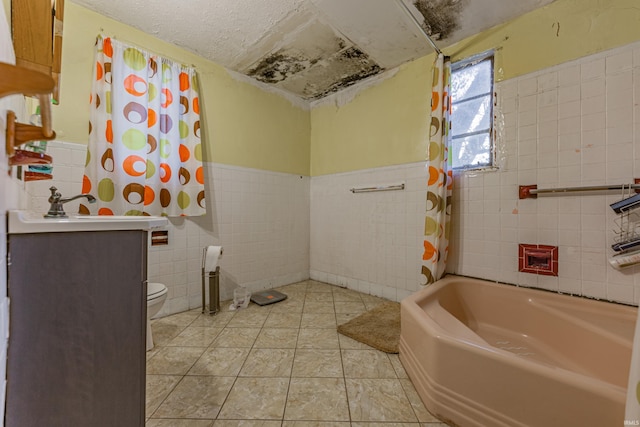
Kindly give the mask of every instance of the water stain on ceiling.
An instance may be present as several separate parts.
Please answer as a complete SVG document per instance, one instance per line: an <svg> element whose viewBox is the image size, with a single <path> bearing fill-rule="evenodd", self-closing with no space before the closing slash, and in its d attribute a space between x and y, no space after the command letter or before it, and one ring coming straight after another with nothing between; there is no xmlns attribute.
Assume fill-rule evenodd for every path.
<svg viewBox="0 0 640 427"><path fill-rule="evenodd" d="M448 39L453 32L459 28L459 18L465 3L461 0L414 0L413 4L417 11L419 11L423 19L421 26L430 37L434 40Z"/></svg>
<svg viewBox="0 0 640 427"><path fill-rule="evenodd" d="M155 36L250 77L256 81L307 101L314 101L432 52L420 29L398 2L403 1L424 31L432 37L442 49L466 37L480 32L550 3L555 0L270 0L191 0L178 11L172 0L149 0L145 2L132 2L128 0L68 0Z"/></svg>

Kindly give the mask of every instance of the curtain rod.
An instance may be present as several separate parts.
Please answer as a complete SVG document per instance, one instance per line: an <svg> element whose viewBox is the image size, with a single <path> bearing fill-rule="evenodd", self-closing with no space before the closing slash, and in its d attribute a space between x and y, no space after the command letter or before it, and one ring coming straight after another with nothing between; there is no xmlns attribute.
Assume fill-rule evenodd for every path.
<svg viewBox="0 0 640 427"><path fill-rule="evenodd" d="M443 55L442 51L440 50L430 36L426 32L417 20L415 16L411 12L408 7L403 0L398 0L403 9L406 13L412 20L427 40L431 46L439 55Z"/></svg>

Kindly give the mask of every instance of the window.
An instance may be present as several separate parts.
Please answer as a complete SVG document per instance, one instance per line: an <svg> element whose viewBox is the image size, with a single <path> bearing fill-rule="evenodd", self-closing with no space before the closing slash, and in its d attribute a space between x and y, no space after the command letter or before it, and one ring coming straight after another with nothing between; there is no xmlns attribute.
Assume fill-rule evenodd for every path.
<svg viewBox="0 0 640 427"><path fill-rule="evenodd" d="M494 153L493 142L493 53L452 64L451 91L452 112L450 137L452 156L452 165L454 169L471 169L489 167L493 166Z"/></svg>

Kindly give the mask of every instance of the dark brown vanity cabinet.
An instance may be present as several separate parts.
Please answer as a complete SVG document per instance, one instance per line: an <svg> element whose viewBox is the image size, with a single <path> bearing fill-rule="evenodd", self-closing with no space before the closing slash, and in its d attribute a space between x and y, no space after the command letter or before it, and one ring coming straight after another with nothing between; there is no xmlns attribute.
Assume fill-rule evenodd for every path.
<svg viewBox="0 0 640 427"><path fill-rule="evenodd" d="M147 230L71 232L9 235L8 291L10 300L10 331L7 372L7 389L5 423L6 427L55 426L144 426L145 408L145 371Z"/></svg>

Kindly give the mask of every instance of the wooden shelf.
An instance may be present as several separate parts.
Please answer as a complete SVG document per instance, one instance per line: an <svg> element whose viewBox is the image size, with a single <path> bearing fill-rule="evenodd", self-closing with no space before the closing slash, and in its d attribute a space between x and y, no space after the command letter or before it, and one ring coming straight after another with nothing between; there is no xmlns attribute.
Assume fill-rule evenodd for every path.
<svg viewBox="0 0 640 427"><path fill-rule="evenodd" d="M6 96L16 94L23 94L28 96L45 95L49 95L54 91L55 83L52 77L40 72L10 64L0 62L0 98Z"/></svg>
<svg viewBox="0 0 640 427"><path fill-rule="evenodd" d="M38 97L40 104L42 126L35 126L16 122L15 112L7 111L6 130L6 153L11 158L15 153L15 147L27 142L37 140L49 140L54 139L56 135L52 128L50 95L55 86L54 79L45 74L22 67L0 62L0 98L10 95L19 94Z"/></svg>

